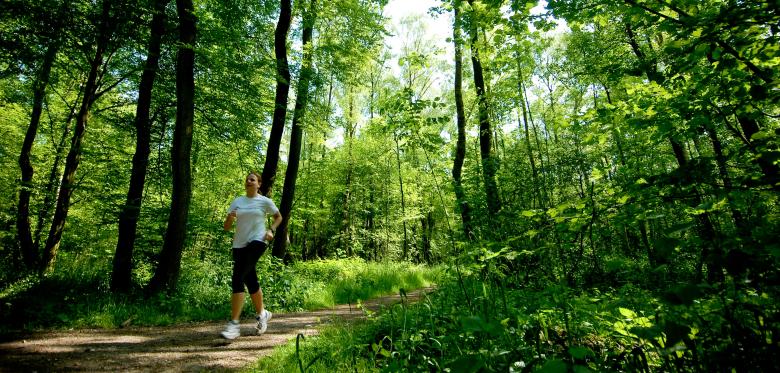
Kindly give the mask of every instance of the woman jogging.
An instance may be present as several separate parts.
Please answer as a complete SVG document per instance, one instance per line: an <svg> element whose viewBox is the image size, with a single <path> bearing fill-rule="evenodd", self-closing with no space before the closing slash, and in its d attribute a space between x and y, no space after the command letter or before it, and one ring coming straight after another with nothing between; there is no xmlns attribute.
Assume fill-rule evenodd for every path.
<svg viewBox="0 0 780 373"><path fill-rule="evenodd" d="M231 303L231 319L221 334L224 338L232 340L240 336L240 316L244 301L244 285L248 291L256 312L256 331L258 335L265 332L272 313L264 309L263 294L258 281L255 265L265 251L268 243L273 239L275 231L282 220L282 216L272 200L259 194L260 180L259 174L255 172L250 172L245 179L245 195L235 198L228 209L228 214L224 222L224 227L226 231L230 230L235 222L236 227L232 243L232 251L233 263L231 283L232 290ZM268 214L273 216L273 222L270 228L265 227Z"/></svg>

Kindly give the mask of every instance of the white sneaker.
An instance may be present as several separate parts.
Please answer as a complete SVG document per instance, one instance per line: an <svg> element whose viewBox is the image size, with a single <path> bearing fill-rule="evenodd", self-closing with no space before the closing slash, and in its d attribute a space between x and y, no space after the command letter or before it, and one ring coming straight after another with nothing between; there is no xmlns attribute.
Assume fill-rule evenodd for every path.
<svg viewBox="0 0 780 373"><path fill-rule="evenodd" d="M271 312L267 310L263 310L262 313L257 315L256 318L257 322L256 327L256 331L258 335L260 335L264 334L267 328L267 324L270 319L272 318L272 314Z"/></svg>
<svg viewBox="0 0 780 373"><path fill-rule="evenodd" d="M236 338L240 336L240 324L235 324L231 321L230 320L225 328L225 330L221 332L221 334L223 338L231 340Z"/></svg>

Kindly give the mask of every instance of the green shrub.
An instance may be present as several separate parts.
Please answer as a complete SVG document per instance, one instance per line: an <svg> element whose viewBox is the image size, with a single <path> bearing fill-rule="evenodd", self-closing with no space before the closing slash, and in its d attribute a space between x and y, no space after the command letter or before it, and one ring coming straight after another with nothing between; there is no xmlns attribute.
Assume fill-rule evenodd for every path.
<svg viewBox="0 0 780 373"><path fill-rule="evenodd" d="M147 299L142 288L137 287L128 294L112 294L109 289L110 275L105 267L98 265L99 258L85 255L65 254L59 259L57 270L50 276L42 280L32 277L22 279L3 289L0 298L0 330L19 329L90 327L111 328L124 324L143 325L167 325L180 322L218 320L227 319L229 312L231 265L229 252L209 252L204 259L191 253L184 256L177 290L171 294L159 294ZM341 303L352 303L403 289L412 289L429 285L437 272L425 267L391 262L379 263L353 259L301 262L288 266L269 255L264 255L258 264L258 276L264 292L266 307L277 312L298 311L328 307ZM247 297L243 315L250 315L255 311ZM149 268L143 267L140 272L146 273Z"/></svg>

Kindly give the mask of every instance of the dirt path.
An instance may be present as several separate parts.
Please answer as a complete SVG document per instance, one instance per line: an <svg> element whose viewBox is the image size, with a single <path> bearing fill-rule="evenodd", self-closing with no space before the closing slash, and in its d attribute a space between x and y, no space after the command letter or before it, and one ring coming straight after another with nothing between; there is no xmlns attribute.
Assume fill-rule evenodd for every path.
<svg viewBox="0 0 780 373"><path fill-rule="evenodd" d="M10 336L13 340L7 342L8 336L0 344L0 372L23 372L76 371L92 372L143 371L168 372L232 371L248 365L262 356L270 354L274 347L287 343L301 333L308 335L316 334L318 325L335 319L352 320L364 317L363 311L352 305L341 305L333 308L310 312L292 313L275 313L264 336L251 335L254 330L254 319L241 320L242 336L232 341L223 340L219 334L225 322L214 322L179 325L167 327L134 327L110 330L94 329L42 332ZM397 294L371 300L364 303L368 309L378 310L381 306L400 302L401 298ZM410 302L419 299L428 289L422 289L408 294Z"/></svg>

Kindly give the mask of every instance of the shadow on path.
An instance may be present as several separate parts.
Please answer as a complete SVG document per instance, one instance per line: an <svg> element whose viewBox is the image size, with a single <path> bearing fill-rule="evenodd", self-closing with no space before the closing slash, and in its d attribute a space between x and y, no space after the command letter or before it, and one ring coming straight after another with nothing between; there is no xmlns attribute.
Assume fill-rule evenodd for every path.
<svg viewBox="0 0 780 373"><path fill-rule="evenodd" d="M316 326L337 319L347 321L364 318L364 312L353 304L315 311L294 313L274 313L266 333L261 336L254 335L254 319L242 321L242 336L232 341L223 340L219 334L225 322L213 322L177 325L166 327L133 327L121 329L92 329L30 333L13 336L13 340L0 343L0 372L26 372L73 371L96 372L137 371L176 372L225 371L236 370L256 361L259 357L270 354L274 347L285 344L301 333L307 336L317 334ZM363 303L366 308L376 311L383 306L398 303L403 299L398 295L391 295L370 300ZM421 298L431 288L426 288L409 293L408 300L413 302Z"/></svg>

